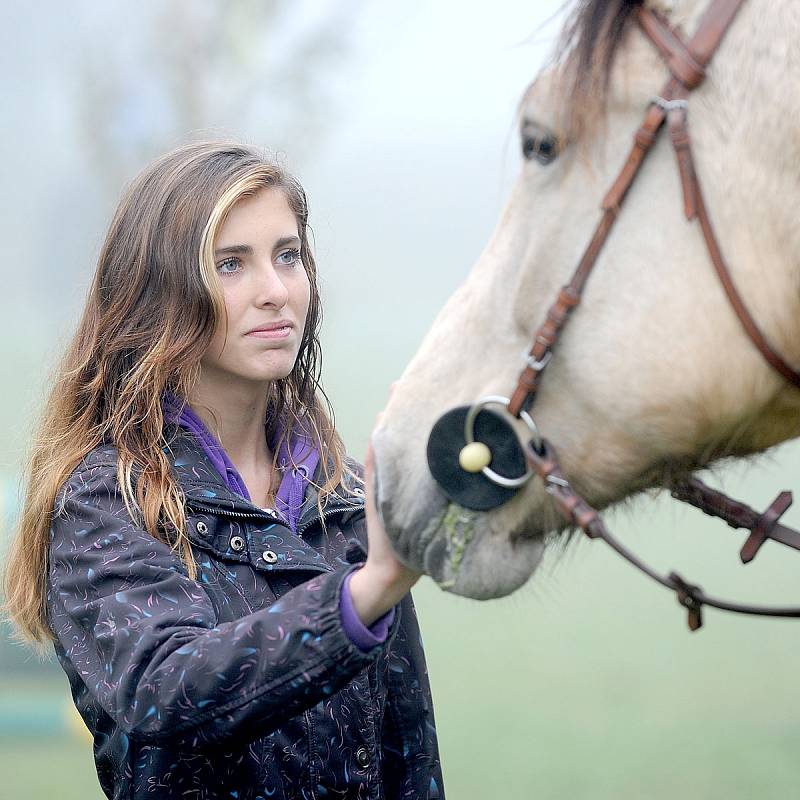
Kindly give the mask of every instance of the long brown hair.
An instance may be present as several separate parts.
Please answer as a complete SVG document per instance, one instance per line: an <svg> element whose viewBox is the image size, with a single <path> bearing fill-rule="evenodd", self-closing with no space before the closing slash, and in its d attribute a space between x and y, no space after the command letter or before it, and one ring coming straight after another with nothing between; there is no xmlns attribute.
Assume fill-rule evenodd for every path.
<svg viewBox="0 0 800 800"><path fill-rule="evenodd" d="M196 566L186 534L183 494L172 475L163 447L166 443L161 401L164 391L188 399L200 373L200 360L219 324L227 325L224 300L212 257L216 236L234 203L268 186L282 190L297 219L301 257L311 285L311 298L298 356L290 375L271 384L268 400L269 437L274 436L279 420L284 420L280 439L290 439L299 424L311 433L320 449L322 476L317 503L319 507L351 471L345 465L344 446L335 429L332 408L320 384L321 356L319 337L321 310L315 263L309 240L307 196L298 181L259 149L228 140L186 143L147 166L125 190L105 238L80 322L53 379L27 462L25 499L4 576L5 607L21 638L43 642L53 638L47 623L46 602L50 532L58 495L65 481L90 451L106 442L117 447L117 476L126 506L135 522L179 552L190 576L196 578ZM280 440L273 449L277 461Z"/></svg>

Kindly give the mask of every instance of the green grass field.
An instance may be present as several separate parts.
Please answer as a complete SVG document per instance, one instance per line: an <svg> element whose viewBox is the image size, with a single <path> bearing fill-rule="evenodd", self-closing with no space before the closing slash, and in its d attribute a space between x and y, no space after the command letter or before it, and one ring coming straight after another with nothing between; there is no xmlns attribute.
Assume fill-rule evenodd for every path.
<svg viewBox="0 0 800 800"><path fill-rule="evenodd" d="M73 738L56 738L46 737L34 743L29 741L17 741L7 738L0 738L0 773L3 777L0 795L6 798L29 798L33 800L102 800L105 796L100 789L95 773L90 745Z"/></svg>

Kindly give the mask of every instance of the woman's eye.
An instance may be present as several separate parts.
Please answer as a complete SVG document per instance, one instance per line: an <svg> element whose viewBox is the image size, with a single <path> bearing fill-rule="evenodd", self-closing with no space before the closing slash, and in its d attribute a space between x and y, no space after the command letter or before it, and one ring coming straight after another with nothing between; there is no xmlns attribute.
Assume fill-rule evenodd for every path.
<svg viewBox="0 0 800 800"><path fill-rule="evenodd" d="M241 271L241 259L234 257L230 257L220 262L216 268L219 274L224 275L232 275ZM278 255L278 260L280 264L287 266L292 266L300 262L300 253L299 249L290 249Z"/></svg>
<svg viewBox="0 0 800 800"><path fill-rule="evenodd" d="M300 262L300 253L299 249L292 249L285 251L277 257L282 260L281 263L285 265L290 265Z"/></svg>
<svg viewBox="0 0 800 800"><path fill-rule="evenodd" d="M544 165L552 163L558 155L558 142L554 136L546 136L538 137L523 134L522 147L523 156L526 160L535 159L540 163Z"/></svg>
<svg viewBox="0 0 800 800"><path fill-rule="evenodd" d="M233 274L238 270L239 258L229 258L224 260L217 265L217 270L220 274L227 275ZM236 269L225 269L230 266L234 267Z"/></svg>

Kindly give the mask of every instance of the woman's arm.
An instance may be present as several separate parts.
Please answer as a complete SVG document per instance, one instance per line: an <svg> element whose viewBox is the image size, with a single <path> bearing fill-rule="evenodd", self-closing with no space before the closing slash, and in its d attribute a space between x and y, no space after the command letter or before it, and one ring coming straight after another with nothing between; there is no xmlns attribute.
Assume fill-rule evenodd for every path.
<svg viewBox="0 0 800 800"><path fill-rule="evenodd" d="M344 685L369 663L376 654L360 651L342 628L339 600L341 585L349 570L323 574L293 589L269 607L231 622L218 623L212 604L200 583L189 579L177 554L134 524L124 507L113 467L105 466L75 474L68 483L64 512L53 521L48 604L52 629L75 669L104 710L133 738L197 746L226 737L265 735Z"/></svg>

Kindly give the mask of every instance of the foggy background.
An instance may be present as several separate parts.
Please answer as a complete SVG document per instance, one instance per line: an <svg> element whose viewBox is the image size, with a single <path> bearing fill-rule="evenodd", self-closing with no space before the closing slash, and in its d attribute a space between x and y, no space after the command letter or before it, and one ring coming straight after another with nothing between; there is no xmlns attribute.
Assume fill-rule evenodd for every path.
<svg viewBox="0 0 800 800"><path fill-rule="evenodd" d="M271 149L299 176L309 196L324 303L324 378L350 453L362 460L373 419L444 301L462 281L490 236L520 163L513 119L517 100L553 44L560 2L429 3L186 0L58 4L49 0L34 5L0 4L0 90L4 105L1 325L0 548L7 539L17 510L20 468L48 378L75 325L105 232L124 185L152 159L190 137L230 135ZM738 619L707 609L704 629L692 635L673 596L634 572L600 544L577 540L563 557L551 552L532 581L511 597L482 604L445 595L424 577L414 590L428 658L446 787L450 798L785 798L798 793L800 627L795 621ZM6 627L0 645L0 796L99 799L89 740L71 705L64 673L9 642ZM608 517L612 528L661 570L676 569L711 592L746 600L798 605L800 557L772 542L746 570L737 563L743 535L663 498L647 497ZM800 450L792 443L753 464L728 467L712 481L761 509L797 480ZM787 524L800 525L800 510L789 509Z"/></svg>

